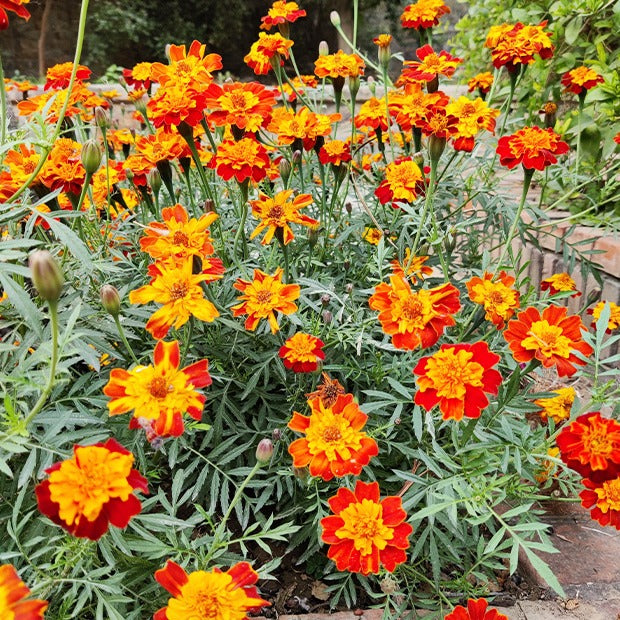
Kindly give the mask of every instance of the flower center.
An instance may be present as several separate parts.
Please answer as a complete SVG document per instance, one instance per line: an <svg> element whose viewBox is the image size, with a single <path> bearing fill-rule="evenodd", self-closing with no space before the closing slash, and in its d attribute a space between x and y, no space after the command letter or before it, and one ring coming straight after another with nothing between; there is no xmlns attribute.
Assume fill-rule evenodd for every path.
<svg viewBox="0 0 620 620"><path fill-rule="evenodd" d="M613 443L606 431L606 427L601 428L595 428L583 435L583 443L585 450L592 454L603 456L610 455L613 451Z"/></svg>
<svg viewBox="0 0 620 620"><path fill-rule="evenodd" d="M478 363L471 360L474 354L470 351L447 349L438 352L427 360L426 375L432 381L438 397L461 399L465 398L467 386L482 387L482 382L484 367Z"/></svg>
<svg viewBox="0 0 620 620"><path fill-rule="evenodd" d="M402 302L402 305L398 304L394 305L395 316L396 320L405 324L400 327L405 330L410 330L423 329L426 325L434 316L433 308L427 291L420 291L417 293L413 293Z"/></svg>
<svg viewBox="0 0 620 620"><path fill-rule="evenodd" d="M260 290L256 295L256 299L259 304L267 304L272 300L273 294L271 291L265 290Z"/></svg>
<svg viewBox="0 0 620 620"><path fill-rule="evenodd" d="M176 282L172 284L170 290L170 294L171 300L175 301L183 298L187 296L189 289L189 284L186 282Z"/></svg>
<svg viewBox="0 0 620 620"><path fill-rule="evenodd" d="M520 137L521 147L518 151L527 150L537 153L543 150L549 150L553 148L550 135L545 131L540 130L534 131L524 131Z"/></svg>
<svg viewBox="0 0 620 620"><path fill-rule="evenodd" d="M276 220L280 220L284 215L285 213L282 205L273 205L269 210L267 214L267 218Z"/></svg>
<svg viewBox="0 0 620 620"><path fill-rule="evenodd" d="M175 231L173 238L173 243L176 245L181 245L187 247L189 246L189 238L187 234L182 231L178 230L179 231Z"/></svg>
<svg viewBox="0 0 620 620"><path fill-rule="evenodd" d="M342 539L349 539L354 541L354 547L363 556L371 554L374 546L379 550L385 549L388 541L392 539L394 535L393 530L385 525L382 518L382 505L364 498L360 503L353 503L340 512L339 516L343 519L344 523L342 527L335 532L336 536Z"/></svg>
<svg viewBox="0 0 620 620"><path fill-rule="evenodd" d="M570 348L571 340L567 337L563 335L563 331L561 327L556 325L550 325L547 320L542 320L534 322L527 333L529 336L522 341L523 348L530 350L537 350L541 352L543 356L549 358L555 355L560 357L567 358L570 356Z"/></svg>
<svg viewBox="0 0 620 620"><path fill-rule="evenodd" d="M337 427L329 426L323 430L323 441L330 443L338 441L342 438L342 433Z"/></svg>
<svg viewBox="0 0 620 620"><path fill-rule="evenodd" d="M162 377L156 377L151 380L148 389L152 396L157 399L163 399L168 395L169 391L169 385L167 381Z"/></svg>

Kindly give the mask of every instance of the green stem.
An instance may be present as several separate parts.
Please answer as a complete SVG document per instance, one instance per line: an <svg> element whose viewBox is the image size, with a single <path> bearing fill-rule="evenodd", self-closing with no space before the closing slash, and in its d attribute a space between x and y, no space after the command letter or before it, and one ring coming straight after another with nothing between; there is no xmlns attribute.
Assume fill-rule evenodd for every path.
<svg viewBox="0 0 620 620"><path fill-rule="evenodd" d="M1 52L0 54L0 145L4 144L6 139L7 123L8 118L7 111L7 107L6 86L4 82L4 76Z"/></svg>
<svg viewBox="0 0 620 620"><path fill-rule="evenodd" d="M286 244L278 239L282 250L284 261L284 268L285 272L284 276L284 280L286 284L290 283L290 272L289 259L288 248Z"/></svg>
<svg viewBox="0 0 620 620"><path fill-rule="evenodd" d="M119 319L118 315L113 317L119 334L124 345L126 349L135 363L139 366L139 362L135 354L126 337L122 326Z"/></svg>
<svg viewBox="0 0 620 620"><path fill-rule="evenodd" d="M433 198L433 194L436 180L437 166L438 161L431 160L431 174L429 183L427 187L424 205L419 225L411 251L410 262L417 254L419 245L423 229L429 213L432 208ZM407 273L408 265L405 268L405 273Z"/></svg>
<svg viewBox="0 0 620 620"><path fill-rule="evenodd" d="M582 122L582 114L584 106L585 94L585 90L583 95L579 95L578 121L577 138L576 152L575 169L575 175L578 175L579 171L581 144Z"/></svg>
<svg viewBox="0 0 620 620"><path fill-rule="evenodd" d="M236 262L238 260L237 253L238 242L242 235L245 235L245 223L247 218L248 210L248 206L246 202L241 203L241 214L239 222L238 228L235 235L233 245L233 258ZM245 250L246 248L245 240L245 236L243 236L244 241L244 245L243 260L247 258Z"/></svg>
<svg viewBox="0 0 620 620"><path fill-rule="evenodd" d="M353 0L353 42L352 40L353 45L353 49L355 49L356 45L358 25L359 4L359 0Z"/></svg>

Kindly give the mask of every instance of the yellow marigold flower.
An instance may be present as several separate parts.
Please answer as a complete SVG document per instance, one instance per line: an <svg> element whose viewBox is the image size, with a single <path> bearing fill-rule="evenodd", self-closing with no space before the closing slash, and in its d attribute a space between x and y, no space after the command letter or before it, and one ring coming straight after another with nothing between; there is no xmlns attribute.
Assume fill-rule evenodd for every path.
<svg viewBox="0 0 620 620"><path fill-rule="evenodd" d="M294 190L285 190L275 194L273 198L261 193L258 199L250 201L253 214L262 220L250 236L251 240L267 228L267 232L260 243L264 245L270 243L274 235L285 245L291 242L294 238L293 230L289 227L291 223L299 224L309 227L317 225L318 221L300 213L299 210L311 204L313 200L311 194L300 194L290 200Z"/></svg>
<svg viewBox="0 0 620 620"><path fill-rule="evenodd" d="M370 127L376 130L380 129L385 132L388 128L388 122L386 114L386 105L384 97L380 98L372 97L364 102L360 108L358 113L355 117L355 126L359 129L365 127Z"/></svg>
<svg viewBox="0 0 620 620"><path fill-rule="evenodd" d="M549 290L550 294L553 295L563 292L575 291L571 296L576 297L581 296L581 292L576 290L576 283L572 277L567 273L557 273L543 280L540 285L541 290L545 291Z"/></svg>
<svg viewBox="0 0 620 620"><path fill-rule="evenodd" d="M165 65L157 62L152 64L150 68L150 79L164 85L173 83L179 87L190 86L199 91L204 91L213 80L212 72L222 69L222 58L217 54L209 54L205 56L206 45L194 40L187 51L185 45L172 45L168 48L169 64Z"/></svg>
<svg viewBox="0 0 620 620"><path fill-rule="evenodd" d="M491 321L499 329L503 329L505 322L513 316L514 312L519 306L519 293L512 288L516 278L507 275L506 271L501 271L494 282L494 275L486 271L482 278L476 276L466 283L470 299L484 308L486 319Z"/></svg>
<svg viewBox="0 0 620 620"><path fill-rule="evenodd" d="M164 128L158 128L155 133L147 136L138 135L135 140L136 153L146 158L154 167L157 162L168 160L173 160L183 156L190 157L192 153L186 143L178 132L168 131Z"/></svg>
<svg viewBox="0 0 620 620"><path fill-rule="evenodd" d="M364 240L373 245L378 245L380 241L383 236L383 232L377 228L371 227L366 227L363 232L362 237Z"/></svg>
<svg viewBox="0 0 620 620"><path fill-rule="evenodd" d="M606 331L608 334L620 326L620 306L612 302L601 301L593 308L588 310L587 313L593 316L593 320L592 327L595 327L597 322L600 318L604 307L606 303L610 305L610 316Z"/></svg>
<svg viewBox="0 0 620 620"><path fill-rule="evenodd" d="M494 75L490 72L484 72L476 75L468 81L468 91L472 92L477 89L481 94L485 94L489 92L494 80Z"/></svg>
<svg viewBox="0 0 620 620"><path fill-rule="evenodd" d="M283 145L291 144L297 149L311 150L315 145L318 137L329 135L331 131L331 125L341 119L341 114L326 115L322 114L316 114L304 106L296 111L291 110L281 107L274 109L272 119L266 130L278 135L278 144Z"/></svg>
<svg viewBox="0 0 620 620"><path fill-rule="evenodd" d="M234 317L248 314L245 324L246 330L255 331L261 318L268 318L272 334L280 330L275 313L277 310L283 314L292 314L297 311L297 305L293 302L300 296L300 287L296 284L286 284L282 283L283 270L279 267L273 275L267 274L258 269L254 269L254 276L252 281L247 281L240 278L232 285L243 294L239 298L242 302L232 307Z"/></svg>
<svg viewBox="0 0 620 620"><path fill-rule="evenodd" d="M30 594L30 590L20 578L14 567L9 564L0 565L0 616L5 620L43 620L43 615L48 606L47 601L36 599L28 599Z"/></svg>
<svg viewBox="0 0 620 620"><path fill-rule="evenodd" d="M385 172L385 178L379 185L374 193L382 204L400 202L405 202L412 203L419 193L423 191L423 174L416 162L411 157L399 159L389 163L386 167Z"/></svg>
<svg viewBox="0 0 620 620"><path fill-rule="evenodd" d="M283 360L284 367L291 369L295 372L313 372L317 370L324 359L325 355L322 349L324 345L323 341L313 335L301 332L298 332L286 340L285 344L279 349L279 355Z"/></svg>
<svg viewBox="0 0 620 620"><path fill-rule="evenodd" d="M544 421L549 417L553 419L556 425L570 417L570 412L576 395L573 387L567 387L558 389L552 391L559 396L540 399L535 400L534 403L543 409L538 413Z"/></svg>
<svg viewBox="0 0 620 620"><path fill-rule="evenodd" d="M320 78L330 78L334 79L339 78L358 77L364 74L365 63L357 54L347 54L340 50L337 53L319 57L315 62L315 74Z"/></svg>
<svg viewBox="0 0 620 620"><path fill-rule="evenodd" d="M500 110L489 108L487 104L479 97L472 101L472 100L465 96L461 96L456 100L449 103L446 107L446 114L451 115L457 118L456 132L453 136L455 150L464 150L470 153L473 148L475 135L484 128L494 134L496 119L500 112Z"/></svg>

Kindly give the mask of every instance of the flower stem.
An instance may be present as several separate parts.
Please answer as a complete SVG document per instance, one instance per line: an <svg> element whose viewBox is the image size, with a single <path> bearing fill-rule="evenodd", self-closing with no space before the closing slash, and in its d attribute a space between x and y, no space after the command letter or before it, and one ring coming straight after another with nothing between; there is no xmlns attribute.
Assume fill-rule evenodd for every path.
<svg viewBox="0 0 620 620"><path fill-rule="evenodd" d="M135 363L139 366L139 362L132 348L128 342L118 316L118 315L113 317L119 334L124 345L126 349Z"/></svg>
<svg viewBox="0 0 620 620"><path fill-rule="evenodd" d="M578 119L577 138L576 152L575 167L575 175L579 174L579 170L581 147L582 121L582 115L584 106L585 94L585 90L583 95L579 95Z"/></svg>

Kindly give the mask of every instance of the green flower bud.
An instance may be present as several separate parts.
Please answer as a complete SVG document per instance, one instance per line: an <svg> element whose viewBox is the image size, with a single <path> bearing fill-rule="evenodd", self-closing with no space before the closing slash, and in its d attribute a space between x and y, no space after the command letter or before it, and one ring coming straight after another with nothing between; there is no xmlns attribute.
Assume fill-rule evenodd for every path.
<svg viewBox="0 0 620 620"><path fill-rule="evenodd" d="M102 160L102 153L100 148L96 141L92 140L88 140L83 145L81 153L81 160L85 170L88 175L93 175L98 170Z"/></svg>
<svg viewBox="0 0 620 620"><path fill-rule="evenodd" d="M267 438L263 438L259 443L256 450L256 457L258 462L263 465L268 463L272 457L274 449L272 441Z"/></svg>
<svg viewBox="0 0 620 620"><path fill-rule="evenodd" d="M64 283L64 277L57 263L52 256L47 250L38 250L30 254L29 259L29 267L31 271L31 278L34 285L41 298L49 302L56 302L60 296L61 291Z"/></svg>
<svg viewBox="0 0 620 620"><path fill-rule="evenodd" d="M120 296L118 290L113 285L106 284L101 287L100 292L100 297L102 305L109 314L114 317L118 316L120 312L121 302Z"/></svg>

